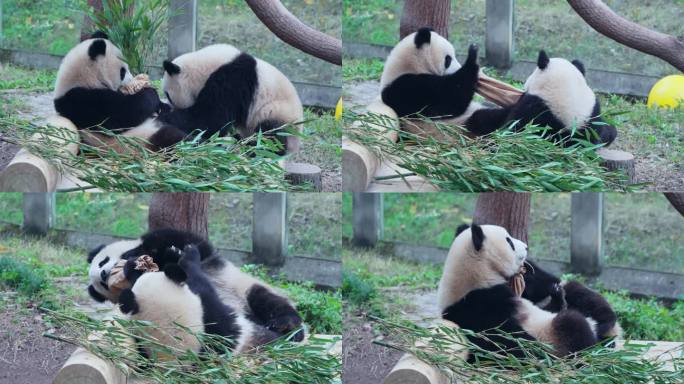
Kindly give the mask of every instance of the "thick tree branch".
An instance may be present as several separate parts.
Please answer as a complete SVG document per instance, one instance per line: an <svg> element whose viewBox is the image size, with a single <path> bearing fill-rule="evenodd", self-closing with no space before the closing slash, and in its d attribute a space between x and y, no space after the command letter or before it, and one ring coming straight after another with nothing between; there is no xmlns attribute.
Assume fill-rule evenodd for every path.
<svg viewBox="0 0 684 384"><path fill-rule="evenodd" d="M531 193L501 192L492 192L490 193L480 193L478 196L475 209L473 216L473 222L480 225L489 224L502 226L507 229L512 236L526 243L528 242L528 236L529 218L531 202Z"/></svg>
<svg viewBox="0 0 684 384"><path fill-rule="evenodd" d="M149 230L154 230L168 228L194 233L203 238L208 238L208 207L210 194L193 192L191 193L154 193L149 207L148 218L148 226Z"/></svg>
<svg viewBox="0 0 684 384"><path fill-rule="evenodd" d="M628 20L617 14L600 0L568 0L569 4L582 19L598 32L626 46L657 57L665 61L684 73L684 39L652 30Z"/></svg>
<svg viewBox="0 0 684 384"><path fill-rule="evenodd" d="M340 39L336 39L312 28L299 20L286 9L279 0L246 0L246 2L255 14L275 35L288 44L306 53L336 65L342 65L342 43Z"/></svg>

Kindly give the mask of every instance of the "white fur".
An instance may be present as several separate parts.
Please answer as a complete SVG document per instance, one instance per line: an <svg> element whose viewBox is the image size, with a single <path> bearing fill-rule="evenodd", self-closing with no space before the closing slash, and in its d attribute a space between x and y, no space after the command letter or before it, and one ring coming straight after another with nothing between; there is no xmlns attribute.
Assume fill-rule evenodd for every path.
<svg viewBox="0 0 684 384"><path fill-rule="evenodd" d="M472 290L490 287L495 285L507 283L509 278L519 271L527 256L527 245L521 241L514 238L502 227L493 225L481 225L485 238L482 248L478 253L474 248L470 228L466 229L455 238L448 253L438 291L438 298L440 311L444 311L447 307L461 299ZM507 237L511 239L515 247L515 251L511 248L506 240Z"/></svg>
<svg viewBox="0 0 684 384"><path fill-rule="evenodd" d="M516 313L516 317L524 331L538 340L543 342L552 344L556 342L554 335L554 331L552 327L552 322L556 315L557 314L541 309L528 300L520 297L519 302L518 310Z"/></svg>
<svg viewBox="0 0 684 384"><path fill-rule="evenodd" d="M107 277L114 266L121 258L124 253L140 245L142 240L136 239L134 240L125 240L117 241L107 245L98 252L91 261L88 274L91 283L95 290L112 302L116 302L117 298L113 297L110 291L105 289L101 285L101 272L105 271ZM98 265L107 258L109 256L109 261L101 266Z"/></svg>
<svg viewBox="0 0 684 384"><path fill-rule="evenodd" d="M54 98L59 98L72 89L80 87L95 89L107 88L111 90L117 90L122 86L128 83L133 78L127 64L123 61L121 51L108 40L104 39L106 46L105 56L97 56L95 61L91 60L88 51L92 43L100 39L89 39L80 43L70 50L63 59L58 72L55 87ZM126 74L122 82L120 75L120 71L122 67L126 69Z"/></svg>
<svg viewBox="0 0 684 384"><path fill-rule="evenodd" d="M596 102L596 96L587 84L584 76L571 62L562 58L551 58L549 63L545 69L536 68L526 81L525 86L526 91L532 95L536 95L546 102L550 110L564 125L568 130L574 126L579 127L592 117L592 113Z"/></svg>
<svg viewBox="0 0 684 384"><path fill-rule="evenodd" d="M430 42L422 45L419 50L414 43L416 31L403 39L393 48L386 60L385 63L380 86L383 89L398 77L405 74L425 74L444 75L456 72L461 67L455 57L455 51L453 45L447 40L435 32L431 32ZM446 55L450 55L452 59L450 66L446 69L444 65Z"/></svg>

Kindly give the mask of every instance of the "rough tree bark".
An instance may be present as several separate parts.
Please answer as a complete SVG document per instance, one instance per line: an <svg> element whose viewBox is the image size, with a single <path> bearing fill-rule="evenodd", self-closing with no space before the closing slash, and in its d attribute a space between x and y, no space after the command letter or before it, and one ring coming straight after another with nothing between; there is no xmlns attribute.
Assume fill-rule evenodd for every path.
<svg viewBox="0 0 684 384"><path fill-rule="evenodd" d="M624 18L614 12L600 0L568 0L569 4L582 19L598 32L626 46L657 57L671 64L684 73L684 38L670 35L649 29Z"/></svg>
<svg viewBox="0 0 684 384"><path fill-rule="evenodd" d="M206 193L154 193L150 205L148 215L148 224L149 230L168 228L191 232L196 234L204 238L208 238L208 206L210 194Z"/></svg>
<svg viewBox="0 0 684 384"><path fill-rule="evenodd" d="M406 0L404 5L400 23L400 37L401 39L423 27L429 27L442 36L448 39L449 21L451 0Z"/></svg>
<svg viewBox="0 0 684 384"><path fill-rule="evenodd" d="M474 214L473 215L473 222L480 225L487 224L498 225L506 228L513 237L527 243L528 235L529 218L531 197L531 193L498 192L491 193L480 193L477 200Z"/></svg>
<svg viewBox="0 0 684 384"><path fill-rule="evenodd" d="M81 29L80 41L83 41L89 39L91 35L95 32L95 26L92 20L87 13L84 17L83 23ZM102 0L87 0L87 5L97 11L102 11L103 5Z"/></svg>
<svg viewBox="0 0 684 384"><path fill-rule="evenodd" d="M246 2L255 14L267 28L282 40L288 44L308 54L337 65L342 65L342 41L327 35L303 23L288 11L279 0L246 0Z"/></svg>
<svg viewBox="0 0 684 384"><path fill-rule="evenodd" d="M665 196L674 208L683 216L684 216L684 193L678 192L680 193L669 192L671 193L664 193Z"/></svg>

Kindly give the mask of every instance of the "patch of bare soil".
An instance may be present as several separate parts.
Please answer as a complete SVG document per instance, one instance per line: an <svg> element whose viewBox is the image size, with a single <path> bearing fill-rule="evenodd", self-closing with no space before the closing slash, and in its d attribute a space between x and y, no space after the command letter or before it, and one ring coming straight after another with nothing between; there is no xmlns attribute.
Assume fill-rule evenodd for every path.
<svg viewBox="0 0 684 384"><path fill-rule="evenodd" d="M75 347L41 336L48 329L44 323L41 315L36 309L12 308L12 304L6 304L0 315L0 377L0 384L34 384L51 383L57 372L73 351Z"/></svg>
<svg viewBox="0 0 684 384"><path fill-rule="evenodd" d="M375 334L371 324L364 321L362 318L347 314L345 314L345 324L343 336L343 374L342 378L344 383L355 384L377 384L382 382L402 355L402 352L383 347L372 343L372 341L379 335Z"/></svg>

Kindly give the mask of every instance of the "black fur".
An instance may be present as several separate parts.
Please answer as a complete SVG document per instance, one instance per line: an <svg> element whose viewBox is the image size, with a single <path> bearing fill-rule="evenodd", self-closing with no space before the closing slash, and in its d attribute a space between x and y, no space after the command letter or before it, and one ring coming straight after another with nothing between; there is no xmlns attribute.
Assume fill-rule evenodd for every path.
<svg viewBox="0 0 684 384"><path fill-rule="evenodd" d="M191 291L199 296L202 304L203 312L203 320L205 324L205 333L219 335L235 340L240 336L241 330L236 321L236 315L234 310L222 302L210 280L202 269L200 252L195 245L190 244L184 247L178 264L179 268L188 277L185 281ZM181 277L178 271L174 272L175 267L167 266L164 270L168 277L170 273L175 278Z"/></svg>
<svg viewBox="0 0 684 384"><path fill-rule="evenodd" d="M105 39L109 40L109 37L105 32L101 31L98 30L91 35L91 39Z"/></svg>
<svg viewBox="0 0 684 384"><path fill-rule="evenodd" d="M127 288L122 291L119 297L118 303L122 313L127 314L133 315L139 312L139 307L135 295L131 289Z"/></svg>
<svg viewBox="0 0 684 384"><path fill-rule="evenodd" d="M470 228L471 228L471 230L473 245L476 251L480 251L483 245L485 237L481 227L478 225L473 223Z"/></svg>
<svg viewBox="0 0 684 384"><path fill-rule="evenodd" d="M584 67L583 63L579 60L576 59L571 62L583 75L586 75L585 67Z"/></svg>
<svg viewBox="0 0 684 384"><path fill-rule="evenodd" d="M525 283L525 288L522 295L523 298L527 299L536 304L551 295L554 290L554 286L558 286L561 281L559 278L547 272L537 265L534 261L527 259L526 262L526 271L523 276ZM558 312L555 309L555 311L545 307L544 309L554 312Z"/></svg>
<svg viewBox="0 0 684 384"><path fill-rule="evenodd" d="M250 318L257 323L264 326L280 335L286 335L302 326L302 320L297 311L285 298L275 294L265 287L260 285L254 285L249 290L247 296L247 300L251 313ZM293 335L293 340L298 342L303 340L305 331L301 330Z"/></svg>
<svg viewBox="0 0 684 384"><path fill-rule="evenodd" d="M278 128L282 127L287 124L281 121L273 120L267 120L260 123L256 131L258 132L262 132L264 136L270 139L275 140L275 144L277 145L277 150L274 152L278 155L285 155L287 147L286 143L287 137L283 133L288 131L284 129L279 130ZM255 145L257 142L250 142L251 145ZM236 135L238 139L244 139L238 135Z"/></svg>
<svg viewBox="0 0 684 384"><path fill-rule="evenodd" d="M485 108L475 111L466 121L465 126L469 131L479 136L491 133L503 126L507 120L510 113L510 107L504 108Z"/></svg>
<svg viewBox="0 0 684 384"><path fill-rule="evenodd" d="M163 67L166 72L170 75L172 76L177 74L180 73L181 68L177 65L168 60L164 60L166 61L163 61Z"/></svg>
<svg viewBox="0 0 684 384"><path fill-rule="evenodd" d="M472 44L469 49L467 60L461 68L453 74L442 76L430 74L403 74L393 81L382 90L382 101L389 106L401 117L416 115L420 115L433 118L452 118L462 115L466 110L474 95L478 78L479 66L477 62L478 47Z"/></svg>
<svg viewBox="0 0 684 384"><path fill-rule="evenodd" d="M246 53L242 53L232 61L222 66L210 75L203 88L199 93L194 105L186 109L176 109L169 113L160 115L159 120L170 125L182 128L187 134L197 130L205 132L203 138L207 138L218 132L222 136L235 133L233 126L245 127L249 111L258 85L258 78L256 70L256 59Z"/></svg>
<svg viewBox="0 0 684 384"><path fill-rule="evenodd" d="M456 228L455 236L453 237L456 237L461 233L470 227L468 224L463 224Z"/></svg>
<svg viewBox="0 0 684 384"><path fill-rule="evenodd" d="M102 244L98 246L90 251L89 252L87 258L87 262L90 263L91 263L94 258L106 245L107 244Z"/></svg>
<svg viewBox="0 0 684 384"><path fill-rule="evenodd" d="M187 275L183 269L177 264L167 264L163 271L166 277L171 280L178 284L184 283L187 279Z"/></svg>
<svg viewBox="0 0 684 384"><path fill-rule="evenodd" d="M517 311L517 298L509 286L502 284L488 288L473 290L460 300L445 309L442 317L455 323L462 328L477 332L487 331L488 336L493 342L477 337L468 337L474 344L488 351L501 351L501 348L518 357L523 357L524 353L517 346L515 342L504 337L496 335L496 329L513 334L518 337L530 340L535 340L532 336L525 332L518 321L514 317Z"/></svg>
<svg viewBox="0 0 684 384"><path fill-rule="evenodd" d="M431 40L431 35L432 29L427 27L423 27L418 30L415 36L414 41L416 48L420 49L421 48L423 44L429 44Z"/></svg>
<svg viewBox="0 0 684 384"><path fill-rule="evenodd" d="M170 251L172 246L181 251L186 245L193 244L198 247L201 258L208 266L217 268L224 265L222 260L217 257L213 257L213 247L209 242L192 233L167 228L152 231L141 236L142 243L137 247L128 251L121 257L125 259L133 260L143 255L149 255L159 267L162 271L167 264L178 263L179 253Z"/></svg>
<svg viewBox="0 0 684 384"><path fill-rule="evenodd" d="M108 299L102 295L97 291L95 289L92 285L89 285L88 288L88 292L91 297L96 301L101 303L106 301Z"/></svg>
<svg viewBox="0 0 684 384"><path fill-rule="evenodd" d="M598 341L593 331L583 315L576 311L569 309L564 311L560 311L552 321L552 328L557 341L555 344L559 348L558 352L561 356L580 351L595 345Z"/></svg>
<svg viewBox="0 0 684 384"><path fill-rule="evenodd" d="M540 50L538 56L537 65L539 69L544 70L548 65L550 61L550 60L545 51L544 50Z"/></svg>
<svg viewBox="0 0 684 384"><path fill-rule="evenodd" d="M99 55L103 55L104 56L106 52L106 43L104 40L100 39L96 39L96 40L92 42L88 50L88 54L91 60L95 61Z"/></svg>

